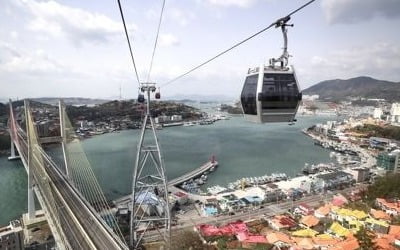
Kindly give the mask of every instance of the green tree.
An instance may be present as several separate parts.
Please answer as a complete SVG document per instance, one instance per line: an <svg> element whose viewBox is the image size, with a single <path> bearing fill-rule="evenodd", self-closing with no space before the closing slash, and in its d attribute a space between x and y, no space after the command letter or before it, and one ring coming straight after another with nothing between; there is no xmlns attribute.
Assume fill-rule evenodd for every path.
<svg viewBox="0 0 400 250"><path fill-rule="evenodd" d="M376 245L374 241L375 237L375 234L372 232L363 227L355 234L356 239L357 238L360 248L360 249L365 250L372 250L376 249Z"/></svg>
<svg viewBox="0 0 400 250"><path fill-rule="evenodd" d="M400 179L400 174L388 174L388 175L381 177L378 178L373 184L369 186L365 195L366 195L366 201L368 201L372 205L376 198L396 199L400 198L400 185L398 185L398 183Z"/></svg>

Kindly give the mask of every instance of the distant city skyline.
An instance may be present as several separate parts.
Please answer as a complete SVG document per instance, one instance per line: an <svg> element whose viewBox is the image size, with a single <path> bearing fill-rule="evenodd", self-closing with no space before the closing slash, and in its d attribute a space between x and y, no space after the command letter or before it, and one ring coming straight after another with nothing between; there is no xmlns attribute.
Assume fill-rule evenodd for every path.
<svg viewBox="0 0 400 250"><path fill-rule="evenodd" d="M0 2L0 67L0 99L34 97L66 97L111 98L118 99L121 85L123 98L137 98L137 84L132 67L116 1L101 1L91 2L74 0L66 1L5 0ZM289 43L290 63L294 65L302 90L323 80L340 78L345 79L364 75L379 79L400 82L400 33L395 31L400 24L400 4L398 0L318 0L292 17L293 28L289 28ZM254 33L307 2L284 0L167 0L152 72L150 80L162 84ZM270 58L280 56L283 39L280 30L272 28L226 55L161 90L162 96L215 95L238 98L248 68L258 66ZM141 81L146 81L162 1L122 1Z"/></svg>

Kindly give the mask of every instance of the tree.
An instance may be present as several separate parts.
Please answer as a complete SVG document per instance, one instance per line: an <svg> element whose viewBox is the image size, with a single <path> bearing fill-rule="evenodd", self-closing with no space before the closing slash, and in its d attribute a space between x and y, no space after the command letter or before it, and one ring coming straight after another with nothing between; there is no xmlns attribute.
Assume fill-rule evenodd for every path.
<svg viewBox="0 0 400 250"><path fill-rule="evenodd" d="M398 216L394 216L392 219L391 224L394 225L399 225L400 227L400 215L396 215Z"/></svg>
<svg viewBox="0 0 400 250"><path fill-rule="evenodd" d="M375 234L367 229L366 229L363 227L361 227L357 233L356 232L355 236L357 239L361 250L373 250L377 248L377 247L374 241L375 237Z"/></svg>

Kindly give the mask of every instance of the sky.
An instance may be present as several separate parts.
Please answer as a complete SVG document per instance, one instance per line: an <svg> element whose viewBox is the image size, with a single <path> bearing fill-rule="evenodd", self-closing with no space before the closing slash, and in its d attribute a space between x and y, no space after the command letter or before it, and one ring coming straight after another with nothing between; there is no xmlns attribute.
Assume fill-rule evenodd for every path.
<svg viewBox="0 0 400 250"><path fill-rule="evenodd" d="M133 68L116 0L109 1L51 0L0 0L0 99L36 97L60 97L119 98L121 88L122 98L137 98L138 85ZM238 99L248 68L261 65L269 59L280 55L283 42L280 29L272 28L225 55L175 82L164 87L165 83L241 40L253 34L307 2L306 0L166 0L157 47L150 78L148 74L162 4L162 0L133 1L121 0L132 43L140 81L155 81L160 87L162 97L197 95L221 95ZM295 25L288 30L290 63L295 67L300 86L304 89L323 80L336 79L346 79L359 76L368 76L384 80L400 82L400 0L317 0L312 4L292 16L290 23Z"/></svg>

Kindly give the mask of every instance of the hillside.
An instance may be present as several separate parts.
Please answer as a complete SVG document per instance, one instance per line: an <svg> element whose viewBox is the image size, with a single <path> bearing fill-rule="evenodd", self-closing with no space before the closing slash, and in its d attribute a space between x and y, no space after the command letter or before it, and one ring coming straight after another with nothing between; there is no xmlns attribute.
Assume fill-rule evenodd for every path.
<svg viewBox="0 0 400 250"><path fill-rule="evenodd" d="M334 101L339 100L345 100L351 97L376 98L381 99L385 99L390 102L400 101L400 82L394 82L379 80L369 77L362 76L345 80L338 79L332 80L323 81L308 88L303 91L303 94L311 95L315 94L319 95L321 99Z"/></svg>

